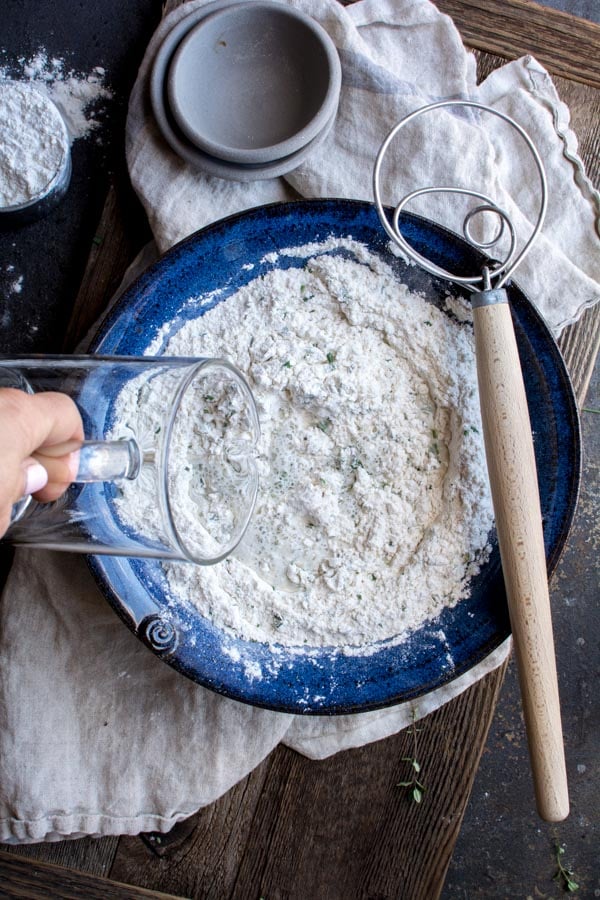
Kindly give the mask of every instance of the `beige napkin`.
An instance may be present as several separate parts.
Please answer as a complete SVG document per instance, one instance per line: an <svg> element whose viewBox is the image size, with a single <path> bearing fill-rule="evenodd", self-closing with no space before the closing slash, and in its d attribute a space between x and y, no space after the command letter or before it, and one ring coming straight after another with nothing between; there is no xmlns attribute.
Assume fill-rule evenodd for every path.
<svg viewBox="0 0 600 900"><path fill-rule="evenodd" d="M157 659L128 632L100 596L82 558L41 551L19 551L0 604L0 840L28 842L78 836L164 831L221 795L256 766L280 741L314 759L385 737L439 707L495 667L507 656L507 643L468 674L412 703L356 716L303 718L253 708L220 697L186 680ZM127 156L133 183L143 202L161 251L200 226L240 209L295 196L345 196L371 199L370 180L374 156L386 133L406 111L442 97L472 97L506 110L530 130L547 164L551 196L546 237L518 279L543 310L556 331L599 298L600 263L595 225L599 204L576 156L576 140L568 128L568 112L557 98L549 76L530 58L505 66L476 89L474 58L465 52L452 22L426 0L364 0L344 9L334 0L298 0L293 4L319 19L335 40L343 65L343 86L337 125L315 155L288 177L241 185L196 173L170 153L149 116L145 86L154 51L171 26L200 2L193 0L164 20L151 42L132 95L127 130ZM409 188L421 186L429 166L445 176L440 150L455 146L453 179L481 178L486 191L497 190L499 203L511 212L519 229L535 219L535 200L530 191L531 174L520 147L488 124L446 114L440 124L446 137L440 141L432 123L424 123L392 161L385 183L385 201L397 201L405 179ZM434 202L426 212L453 215L446 205ZM524 212L517 212L515 200L524 196ZM466 147L462 128L470 129Z"/></svg>
<svg viewBox="0 0 600 900"><path fill-rule="evenodd" d="M193 0L176 9L162 23L152 39L131 98L127 132L127 156L132 182L144 205L160 252L211 221L253 206L298 197L345 197L372 200L372 170L379 147L393 126L408 112L440 99L469 99L484 103L514 118L529 134L544 161L548 178L548 209L544 230L515 278L556 333L600 299L600 197L586 177L577 153L577 139L569 127L569 109L560 101L549 74L529 56L496 70L477 88L475 57L465 51L452 21L427 0L363 0L344 8L335 0L290 0L290 4L317 18L334 39L341 58L343 83L338 118L329 136L301 166L284 177L241 185L202 174L178 159L165 143L150 113L145 92L151 62L163 37L177 21L207 1ZM495 115L437 111L417 121L393 141L383 175L383 201L394 206L408 191L431 184L451 184L488 193L509 214L522 239L528 238L538 213L540 196L537 175L524 140ZM461 232L466 203L456 197L434 200L410 207Z"/></svg>

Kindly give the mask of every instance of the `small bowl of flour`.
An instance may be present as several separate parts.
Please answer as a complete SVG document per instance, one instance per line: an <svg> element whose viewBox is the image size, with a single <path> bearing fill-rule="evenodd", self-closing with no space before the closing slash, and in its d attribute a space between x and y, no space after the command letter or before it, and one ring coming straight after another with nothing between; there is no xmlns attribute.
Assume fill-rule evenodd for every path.
<svg viewBox="0 0 600 900"><path fill-rule="evenodd" d="M5 228L29 223L46 215L65 195L70 181L71 173L70 143L66 125L57 107L47 96L28 83L7 80L0 82L0 225Z"/></svg>

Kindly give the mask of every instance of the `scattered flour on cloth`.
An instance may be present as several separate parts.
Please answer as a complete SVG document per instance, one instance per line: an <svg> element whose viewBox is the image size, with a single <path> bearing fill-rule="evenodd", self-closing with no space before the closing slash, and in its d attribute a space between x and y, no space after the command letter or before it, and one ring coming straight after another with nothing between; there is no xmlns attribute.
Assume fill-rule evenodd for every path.
<svg viewBox="0 0 600 900"><path fill-rule="evenodd" d="M337 646L350 653L401 637L468 595L469 581L489 556L488 534L494 523L481 432L472 328L403 286L387 263L350 238L304 248L308 259L302 268L274 268L202 314L207 298L197 298L198 317L188 321L167 340L161 335L148 349L149 354L226 357L245 374L257 402L262 432L258 455L260 492L250 527L233 556L209 568L165 561L166 578L172 594L193 604L227 634L289 647ZM133 482L122 485L128 526L143 529L148 508ZM136 405L135 394L126 388L116 402L120 417L144 429L145 410ZM287 255L303 255L296 248Z"/></svg>

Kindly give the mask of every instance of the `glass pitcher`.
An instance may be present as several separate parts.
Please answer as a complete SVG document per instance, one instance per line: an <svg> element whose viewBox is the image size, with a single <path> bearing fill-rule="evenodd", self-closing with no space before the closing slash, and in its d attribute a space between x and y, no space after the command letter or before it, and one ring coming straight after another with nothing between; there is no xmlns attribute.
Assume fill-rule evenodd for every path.
<svg viewBox="0 0 600 900"><path fill-rule="evenodd" d="M32 393L50 390L66 393L74 400L82 416L85 440L68 449L79 453L78 477L60 499L42 504L27 496L14 505L6 540L14 544L80 552L185 560L208 565L225 558L240 542L253 512L258 488L258 476L254 458L260 430L254 397L240 372L229 361L208 358L47 356L40 357L0 359L0 387L13 387Z"/></svg>

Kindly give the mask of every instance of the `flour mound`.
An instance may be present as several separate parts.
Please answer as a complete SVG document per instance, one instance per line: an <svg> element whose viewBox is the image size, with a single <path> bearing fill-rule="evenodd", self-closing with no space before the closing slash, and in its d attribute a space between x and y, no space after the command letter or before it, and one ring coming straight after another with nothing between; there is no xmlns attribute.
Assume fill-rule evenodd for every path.
<svg viewBox="0 0 600 900"><path fill-rule="evenodd" d="M57 175L63 167L69 151L69 144L65 126L57 109L45 96L27 84L0 81L0 206L5 207L17 206L34 200L44 195Z"/></svg>
<svg viewBox="0 0 600 900"><path fill-rule="evenodd" d="M388 640L397 640L469 594L469 581L489 556L488 536L493 520L482 440L471 326L445 314L400 283L387 264L350 238L313 247L304 268L278 268L253 281L203 315L184 324L160 350L168 355L226 357L245 373L257 402L262 434L259 451L260 491L252 522L239 548L225 561L211 567L164 563L171 595L193 604L221 629L236 636L293 647L332 646L361 649ZM129 503L128 515L135 524L135 503Z"/></svg>

